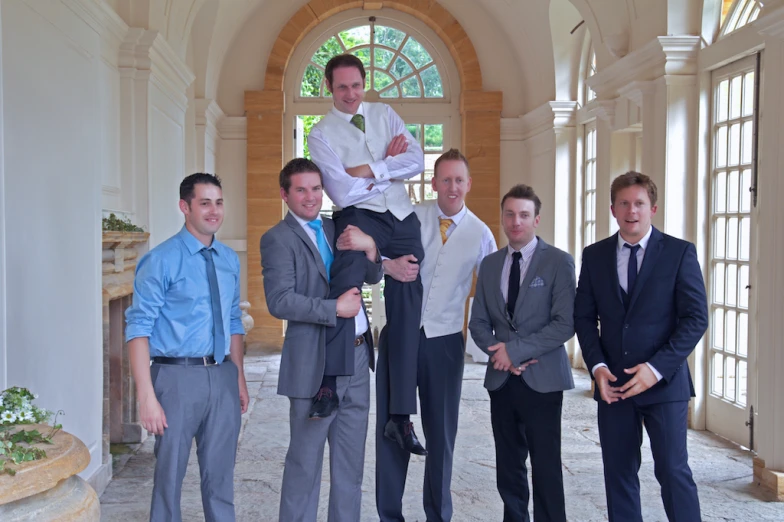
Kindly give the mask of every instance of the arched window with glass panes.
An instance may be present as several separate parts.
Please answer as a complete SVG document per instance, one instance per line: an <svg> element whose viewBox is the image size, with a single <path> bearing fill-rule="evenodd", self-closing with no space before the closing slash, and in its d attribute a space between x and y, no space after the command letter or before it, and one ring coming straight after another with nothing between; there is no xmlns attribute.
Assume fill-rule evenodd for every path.
<svg viewBox="0 0 784 522"><path fill-rule="evenodd" d="M756 0L723 0L722 7L720 27L720 36L724 36L741 28L757 19L760 13L762 7L760 2Z"/></svg>

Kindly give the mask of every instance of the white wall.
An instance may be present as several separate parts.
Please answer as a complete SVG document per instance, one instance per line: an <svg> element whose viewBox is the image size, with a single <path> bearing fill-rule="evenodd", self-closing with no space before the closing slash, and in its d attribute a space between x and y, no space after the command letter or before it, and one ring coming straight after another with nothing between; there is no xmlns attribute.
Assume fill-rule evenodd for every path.
<svg viewBox="0 0 784 522"><path fill-rule="evenodd" d="M64 428L85 442L93 459L83 475L90 476L101 463L102 383L101 280L100 268L101 164L101 97L98 55L100 45L98 34L61 1L36 2L34 7L23 0L2 1L3 157L5 211L17 225L6 230L7 302L14 304L7 311L7 384L25 386L40 394L39 403L46 408L65 411Z"/></svg>
<svg viewBox="0 0 784 522"><path fill-rule="evenodd" d="M3 80L2 57L3 42L2 33L2 7L0 4L0 390L7 388L7 354L6 341L7 337L6 324L6 275L5 244L5 195L3 149L4 140L3 135Z"/></svg>

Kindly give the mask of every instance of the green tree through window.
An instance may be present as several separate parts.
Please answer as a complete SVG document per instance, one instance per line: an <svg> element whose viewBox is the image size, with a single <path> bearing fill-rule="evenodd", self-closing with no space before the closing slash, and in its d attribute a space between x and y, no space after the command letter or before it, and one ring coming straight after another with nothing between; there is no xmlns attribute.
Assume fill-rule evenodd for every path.
<svg viewBox="0 0 784 522"><path fill-rule="evenodd" d="M389 99L400 98L427 98L432 99L445 98L441 74L428 50L412 36L396 28L378 25L372 23L337 32L328 38L314 53L304 71L300 91L300 96L310 98L331 97L324 80L324 68L331 57L344 53L350 53L360 58L367 70L366 89L376 91L381 98Z"/></svg>

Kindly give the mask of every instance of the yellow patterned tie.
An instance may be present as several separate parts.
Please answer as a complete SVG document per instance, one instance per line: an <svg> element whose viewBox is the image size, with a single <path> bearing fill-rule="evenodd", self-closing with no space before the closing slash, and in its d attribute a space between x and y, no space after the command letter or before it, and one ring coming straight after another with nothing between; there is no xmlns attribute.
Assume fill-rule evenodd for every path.
<svg viewBox="0 0 784 522"><path fill-rule="evenodd" d="M449 228L453 223L453 219L443 218L439 218L440 226L440 231L442 239L442 244L446 243L447 239L446 233Z"/></svg>

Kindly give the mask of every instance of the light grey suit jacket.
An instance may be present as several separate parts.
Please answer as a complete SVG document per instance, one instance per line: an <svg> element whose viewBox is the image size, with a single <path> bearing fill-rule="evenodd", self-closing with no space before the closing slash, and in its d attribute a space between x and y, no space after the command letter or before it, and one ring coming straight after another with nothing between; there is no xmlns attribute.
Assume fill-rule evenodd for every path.
<svg viewBox="0 0 784 522"><path fill-rule="evenodd" d="M336 299L328 299L329 289L326 269L316 246L293 215L289 212L285 218L262 236L260 242L262 272L267 308L272 316L288 321L282 353L278 382L278 394L294 398L311 398L317 393L323 376L325 361L325 327L334 327L336 323ZM382 267L379 259L379 263L367 262L365 281L372 284L378 282L382 276ZM331 219L323 219L323 225L327 238L334 251L335 229ZM371 334L367 331L366 336L371 370L374 366L374 354Z"/></svg>
<svg viewBox="0 0 784 522"><path fill-rule="evenodd" d="M574 387L572 374L564 343L574 335L573 313L576 283L574 263L572 256L546 243L540 238L520 288L513 318L509 317L501 289L501 274L508 249L504 248L486 257L481 263L469 326L473 339L482 350L491 355L487 348L499 342L504 342L511 361L516 366L530 359L536 359L538 363L528 366L522 377L531 389L541 393L570 389ZM511 374L493 369L493 362L488 362L484 386L491 391L498 389L504 385Z"/></svg>

